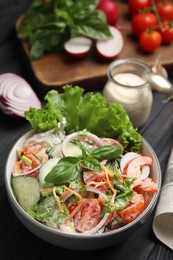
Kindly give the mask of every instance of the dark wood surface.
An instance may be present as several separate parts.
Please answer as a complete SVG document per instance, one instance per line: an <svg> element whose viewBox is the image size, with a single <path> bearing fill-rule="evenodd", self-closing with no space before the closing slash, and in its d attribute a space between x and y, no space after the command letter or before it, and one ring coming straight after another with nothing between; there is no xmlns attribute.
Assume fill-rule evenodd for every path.
<svg viewBox="0 0 173 260"><path fill-rule="evenodd" d="M0 112L0 260L40 260L59 259L60 255L65 259L109 260L169 260L173 259L173 252L156 238L152 230L152 225L154 212L145 224L144 224L126 240L116 245L103 250L87 251L74 251L61 248L52 245L36 237L22 225L13 212L8 200L4 184L4 176L6 160L10 150L17 139L31 128L26 121L17 120L10 118ZM18 50L14 29L15 20L20 16L30 3L32 1L8 0L0 0L0 26L1 30L0 41L0 73L10 72L15 73L25 78L30 83L31 77L28 73ZM168 103L163 103L164 95L154 92L154 101L151 114L148 121L139 131L150 144L152 146L158 157L161 167L163 178L170 152L173 145L173 100ZM170 75L171 79L173 76L173 71Z"/></svg>

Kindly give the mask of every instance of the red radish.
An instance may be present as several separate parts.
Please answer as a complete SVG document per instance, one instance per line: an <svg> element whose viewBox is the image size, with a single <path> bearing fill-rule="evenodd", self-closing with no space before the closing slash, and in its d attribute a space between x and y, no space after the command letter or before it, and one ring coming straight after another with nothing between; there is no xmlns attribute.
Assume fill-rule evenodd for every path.
<svg viewBox="0 0 173 260"><path fill-rule="evenodd" d="M124 155L123 155L120 161L120 168L122 173L125 174L126 174L126 171L129 164L133 159L139 157L140 155L140 154L133 152L128 152Z"/></svg>
<svg viewBox="0 0 173 260"><path fill-rule="evenodd" d="M108 24L111 25L116 25L118 21L119 17L119 9L117 5L114 1L110 0L101 0L98 6L97 5L97 9L103 11L106 17L107 21Z"/></svg>
<svg viewBox="0 0 173 260"><path fill-rule="evenodd" d="M41 108L41 103L40 101L31 87L23 78L15 74L11 73L5 73L0 75L0 108L2 112L8 115L14 116L22 118L25 118L24 113L26 111L31 107L37 108Z"/></svg>
<svg viewBox="0 0 173 260"><path fill-rule="evenodd" d="M88 38L80 36L78 37L74 37L68 40L64 45L64 49L72 56L76 58L81 58L87 55L91 49L92 45L92 40Z"/></svg>
<svg viewBox="0 0 173 260"><path fill-rule="evenodd" d="M110 60L118 56L121 52L123 48L124 44L124 40L121 32L116 27L110 26L109 27L109 28L112 34L113 38L109 40L101 41L97 41L96 44L96 50L99 55L103 58L109 60Z"/></svg>

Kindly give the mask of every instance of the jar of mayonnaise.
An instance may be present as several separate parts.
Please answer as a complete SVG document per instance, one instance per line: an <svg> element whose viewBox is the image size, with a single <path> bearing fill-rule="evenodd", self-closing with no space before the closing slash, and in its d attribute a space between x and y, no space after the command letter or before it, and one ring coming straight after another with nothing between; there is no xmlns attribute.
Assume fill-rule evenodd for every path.
<svg viewBox="0 0 173 260"><path fill-rule="evenodd" d="M137 59L128 58L126 59L118 59L111 63L108 69L108 80L103 90L103 94L106 98L108 102L113 102L122 105L125 109L134 127L140 127L145 124L149 117L151 111L153 98L151 87L148 82L145 81L144 75L147 71L151 71L151 68L142 61Z"/></svg>

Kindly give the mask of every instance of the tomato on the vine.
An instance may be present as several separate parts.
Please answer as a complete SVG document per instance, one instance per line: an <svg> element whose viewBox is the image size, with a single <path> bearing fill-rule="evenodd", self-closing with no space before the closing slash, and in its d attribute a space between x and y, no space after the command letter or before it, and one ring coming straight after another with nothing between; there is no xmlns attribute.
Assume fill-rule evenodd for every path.
<svg viewBox="0 0 173 260"><path fill-rule="evenodd" d="M131 23L132 30L135 36L139 37L140 34L144 31L149 28L153 28L157 26L158 24L157 18L155 14L151 12L146 12L148 13L141 13L136 15L132 18Z"/></svg>
<svg viewBox="0 0 173 260"><path fill-rule="evenodd" d="M172 3L169 1L164 1L162 2L158 2L156 5L158 12L161 18L167 19L169 20L173 20L173 3Z"/></svg>
<svg viewBox="0 0 173 260"><path fill-rule="evenodd" d="M161 35L158 31L154 30L148 30L144 31L140 34L139 39L139 44L142 49L147 52L152 52L160 46L162 42L162 38Z"/></svg>
<svg viewBox="0 0 173 260"><path fill-rule="evenodd" d="M144 10L146 8L151 7L151 3L150 0L128 0L128 8L131 15L134 15L139 13L139 11Z"/></svg>
<svg viewBox="0 0 173 260"><path fill-rule="evenodd" d="M163 20L162 23L163 29L159 29L159 33L161 34L163 44L164 43L169 43L173 42L173 22L171 21Z"/></svg>

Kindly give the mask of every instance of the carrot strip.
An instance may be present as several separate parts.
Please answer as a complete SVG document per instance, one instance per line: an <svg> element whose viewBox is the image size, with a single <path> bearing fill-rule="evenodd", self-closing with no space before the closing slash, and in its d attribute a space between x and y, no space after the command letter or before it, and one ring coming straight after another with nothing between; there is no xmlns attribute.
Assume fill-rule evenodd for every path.
<svg viewBox="0 0 173 260"><path fill-rule="evenodd" d="M44 192L42 193L47 192L53 192L53 188L49 188L45 189L40 189L40 192Z"/></svg>
<svg viewBox="0 0 173 260"><path fill-rule="evenodd" d="M20 167L22 163L21 159L20 161L18 161L15 163L14 170L15 173L19 173L20 171Z"/></svg>
<svg viewBox="0 0 173 260"><path fill-rule="evenodd" d="M78 197L79 198L79 202L78 200L77 205L65 221L64 224L67 224L71 219L77 212L81 206L83 200L81 195L77 192L71 189L66 186L64 186L67 191L72 193Z"/></svg>
<svg viewBox="0 0 173 260"><path fill-rule="evenodd" d="M108 169L103 163L100 163L101 165L102 170L107 173L110 177L113 177L114 176L114 172L113 171Z"/></svg>
<svg viewBox="0 0 173 260"><path fill-rule="evenodd" d="M113 193L116 193L116 190L115 190L110 182L108 175L109 175L109 172L113 172L109 170L104 166L106 165L101 164L101 166L105 173L107 182L109 186Z"/></svg>
<svg viewBox="0 0 173 260"><path fill-rule="evenodd" d="M56 201L58 205L60 211L63 212L64 212L64 209L62 205L61 204L59 196L56 194L56 187L54 187L53 190L53 194Z"/></svg>

